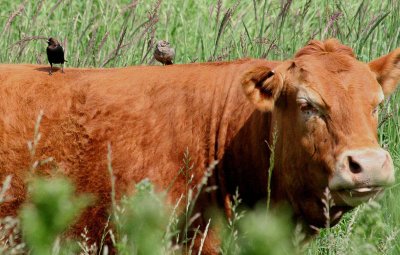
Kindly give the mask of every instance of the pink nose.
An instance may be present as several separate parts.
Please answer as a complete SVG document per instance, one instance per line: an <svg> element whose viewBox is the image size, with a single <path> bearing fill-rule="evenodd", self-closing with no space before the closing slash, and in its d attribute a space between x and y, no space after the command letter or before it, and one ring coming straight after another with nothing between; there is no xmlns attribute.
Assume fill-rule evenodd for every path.
<svg viewBox="0 0 400 255"><path fill-rule="evenodd" d="M382 149L379 148L375 149L369 149L349 150L345 151L339 156L335 170L329 182L329 187L332 189L347 189L363 187L381 187L390 185L394 183L394 169L392 160L388 152Z"/></svg>

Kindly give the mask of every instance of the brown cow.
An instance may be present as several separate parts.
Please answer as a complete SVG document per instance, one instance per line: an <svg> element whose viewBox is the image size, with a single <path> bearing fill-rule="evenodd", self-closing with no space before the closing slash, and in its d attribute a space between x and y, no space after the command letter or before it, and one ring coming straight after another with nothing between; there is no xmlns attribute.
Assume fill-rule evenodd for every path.
<svg viewBox="0 0 400 255"><path fill-rule="evenodd" d="M14 214L25 198L26 189L24 179L31 160L26 144L32 138L35 121L40 111L45 111L40 130L43 135L36 153L37 160L52 156L65 174L74 180L79 192L95 194L98 199L95 205L86 211L82 219L76 226L78 233L86 225L93 236L98 238L107 219L110 202L110 177L107 171L107 143L111 142L113 153L113 168L116 179L117 197L130 192L134 183L147 177L162 190L174 182L169 194L173 202L185 191L185 177L179 174L184 151L188 150L196 167L192 170L195 185L203 176L206 168L215 160L220 160L209 182L218 187L217 191L201 198L202 209L214 203L224 206L224 200L238 188L245 203L251 205L266 197L267 175L270 152L267 145L272 143L273 127L276 127L275 162L272 179L272 201L276 203L286 201L292 208L295 216L307 224L322 227L325 223L321 200L326 187L330 188L336 205L332 210L333 214L353 207L380 193L384 187L394 182L394 171L391 156L379 146L377 138L377 108L385 96L393 92L400 78L400 49L367 64L358 61L350 48L334 40L312 41L297 53L294 59L282 62L248 59L230 62L178 65L163 67L135 67L108 69L70 69L66 74L49 76L43 67L32 65L0 65L0 181L8 174L13 174L12 186L9 192L13 199L1 207L0 216ZM212 255L214 242L209 238L204 252ZM39 169L45 173L52 167L44 164Z"/></svg>

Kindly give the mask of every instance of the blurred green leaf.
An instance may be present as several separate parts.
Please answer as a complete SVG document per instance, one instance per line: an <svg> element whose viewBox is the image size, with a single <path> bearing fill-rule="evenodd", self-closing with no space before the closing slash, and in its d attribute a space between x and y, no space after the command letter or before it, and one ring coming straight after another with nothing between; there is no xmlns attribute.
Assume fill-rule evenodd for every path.
<svg viewBox="0 0 400 255"><path fill-rule="evenodd" d="M168 223L168 211L164 200L162 196L154 192L153 185L146 179L136 185L136 192L133 196L123 198L121 202L121 206L123 209L119 217L120 220L119 224L121 243L118 244L119 250L119 254L150 255L160 255L165 254L164 248L166 244L164 244L164 236L166 232Z"/></svg>
<svg viewBox="0 0 400 255"><path fill-rule="evenodd" d="M274 213L267 212L267 210L264 206L260 206L253 211L249 211L241 221L240 220L239 226L241 237L239 240L239 244L240 250L239 254L244 255L282 255L286 254L291 255L295 254L295 248L292 242L292 234L294 229L290 223L291 222L290 215L285 211L278 215Z"/></svg>
<svg viewBox="0 0 400 255"><path fill-rule="evenodd" d="M33 254L43 255L52 254L53 245L57 237L63 233L78 217L83 208L88 204L89 200L87 196L76 196L73 186L69 181L64 178L57 177L51 179L39 178L33 179L29 187L30 193L30 200L24 205L20 214L24 239L25 239Z"/></svg>

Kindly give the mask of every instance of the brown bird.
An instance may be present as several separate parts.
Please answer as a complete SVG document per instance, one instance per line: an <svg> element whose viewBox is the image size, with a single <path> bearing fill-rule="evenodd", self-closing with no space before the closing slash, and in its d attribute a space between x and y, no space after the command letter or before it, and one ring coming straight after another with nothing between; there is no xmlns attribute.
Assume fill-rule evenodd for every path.
<svg viewBox="0 0 400 255"><path fill-rule="evenodd" d="M46 50L47 52L48 61L49 61L51 67L50 68L49 75L52 75L52 70L53 64L61 64L62 66L62 73L64 73L63 66L64 68L64 62L68 62L64 59L64 51L62 47L58 41L54 38L52 38L50 37L47 42L48 44L48 46Z"/></svg>
<svg viewBox="0 0 400 255"><path fill-rule="evenodd" d="M175 50L171 47L170 46L169 42L165 41L166 40L162 40L157 42L154 53L154 58L158 61L164 65L171 65L173 64L172 60L174 59L175 54Z"/></svg>

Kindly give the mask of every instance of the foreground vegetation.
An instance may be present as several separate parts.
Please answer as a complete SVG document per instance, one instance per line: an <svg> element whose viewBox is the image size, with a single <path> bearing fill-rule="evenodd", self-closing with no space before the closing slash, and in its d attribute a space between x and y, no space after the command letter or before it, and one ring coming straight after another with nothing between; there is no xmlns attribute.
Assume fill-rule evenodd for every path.
<svg viewBox="0 0 400 255"><path fill-rule="evenodd" d="M158 39L167 39L176 49L176 63L184 63L234 59L244 57L275 59L288 59L311 39L323 39L335 37L352 47L360 60L366 61L385 54L400 45L400 1L331 1L325 0L277 1L220 1L216 0L136 1L98 0L79 1L65 0L12 1L0 0L0 63L32 63L47 64L45 53L45 39L51 36L59 38L66 50L67 65L77 67L115 67L142 64L156 64L152 58L152 49ZM251 212L236 212L234 221L227 224L222 247L222 254L400 254L400 205L397 201L400 194L400 186L396 184L387 190L385 197L380 201L366 204L345 215L344 219L336 226L321 231L317 238L305 244L300 229L288 227L285 219L266 213L264 208ZM13 218L4 218L0 233L5 234L14 231L13 235L0 236L0 254L14 254L30 250L34 254L69 254L79 251L83 254L91 254L102 247L91 247L83 232L82 240L68 242L61 239L60 234L69 224L82 207L90 202L89 198L73 199L73 187L63 179L50 183L33 178L31 190L32 203L24 207L20 215L20 220ZM115 236L120 237L115 241L121 254L179 254L182 249L190 249L191 242L182 238L177 230L178 219L173 210L162 207L163 194L154 194L150 183L145 182L138 185L138 195L124 200L114 206L112 221L117 225ZM381 109L382 124L379 129L380 143L391 152L396 168L400 168L400 92L389 99ZM136 211L134 204L142 204L143 210ZM53 207L61 201L67 205L59 208ZM138 222L145 222L142 229L135 228ZM23 233L23 244L17 243ZM0 202L4 199L0 191ZM107 253L107 247L100 252Z"/></svg>

